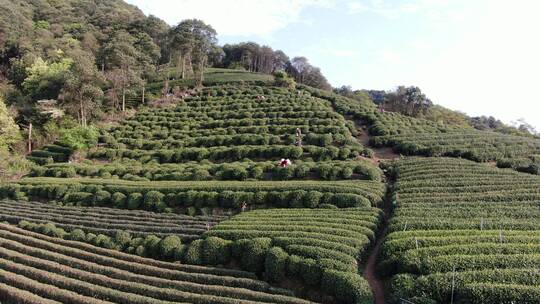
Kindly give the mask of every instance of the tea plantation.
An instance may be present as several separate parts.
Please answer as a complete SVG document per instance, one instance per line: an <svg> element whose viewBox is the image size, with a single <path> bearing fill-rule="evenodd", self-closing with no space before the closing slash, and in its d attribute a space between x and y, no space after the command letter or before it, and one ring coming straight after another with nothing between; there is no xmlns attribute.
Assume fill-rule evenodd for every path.
<svg viewBox="0 0 540 304"><path fill-rule="evenodd" d="M232 81L226 84L206 87L196 94L168 107L148 107L115 125L101 129L99 144L86 152L86 159L66 163L74 151L64 150L61 158L59 144L34 153L30 158L41 166L34 167L28 176L18 181L1 185L0 219L10 224L10 233L32 237L32 242L22 243L13 239L13 255L27 254L20 246L44 248L46 240L92 253L90 260L73 262L61 252L62 258L49 253L27 258L33 262L9 270L17 279L33 281L5 284L6 291L24 297L28 293L54 301L86 302L89 298L76 298L68 292L77 286L93 286L99 291L94 298L103 301L128 302L251 303L302 303L307 301L345 303L372 302L370 286L359 272L374 242L383 218L381 209L386 191L381 170L368 159L373 153L355 138L362 131L336 111L331 100L313 96L308 90L294 90L267 85L237 84ZM108 255L142 264L153 263L153 272L181 268L183 275L161 278L143 277L130 287L124 284L141 273L126 273L119 261L109 262ZM30 272L24 272L25 266L43 265L42 271L56 272L44 266L60 261L70 268L57 280L40 281ZM48 286L39 292L27 286L36 280ZM5 257L7 265L24 261L10 255ZM119 277L104 279L100 275L119 272ZM90 264L103 259L107 267ZM288 165L280 165L281 159L289 159ZM205 278L200 272L211 274L213 279Z"/></svg>
<svg viewBox="0 0 540 304"><path fill-rule="evenodd" d="M213 69L203 88L170 105L148 105L120 122L101 127L98 144L78 152L59 143L46 146L28 157L37 164L24 178L0 185L0 296L10 303L422 303L540 303L540 178L534 175L540 149L539 139L469 129L378 110L372 101L359 101L299 84L295 89L274 86L267 75L253 74L243 82L244 74ZM379 147L392 147L395 153L423 157L407 157L396 155L392 161L379 154ZM160 85L150 84L149 91Z"/></svg>
<svg viewBox="0 0 540 304"><path fill-rule="evenodd" d="M464 160L441 158L413 158L399 161L393 165L392 170L397 181L393 189L396 207L392 218L389 223L389 233L383 246L382 259L379 269L381 273L392 277L392 290L396 298L410 298L412 302L460 303L537 303L540 298L540 186L540 178L529 175L489 167Z"/></svg>

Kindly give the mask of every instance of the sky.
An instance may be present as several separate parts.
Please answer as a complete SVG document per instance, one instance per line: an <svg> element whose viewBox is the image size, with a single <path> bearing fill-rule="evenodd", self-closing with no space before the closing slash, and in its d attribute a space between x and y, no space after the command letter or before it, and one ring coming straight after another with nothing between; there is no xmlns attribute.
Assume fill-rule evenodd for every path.
<svg viewBox="0 0 540 304"><path fill-rule="evenodd" d="M399 85L418 85L425 94L437 104L475 116L492 115L508 123L522 118L540 130L540 94L534 93L540 86L540 1L532 0L293 0L126 0L142 9L143 13L155 15L173 26L184 19L197 18L213 26L217 31L220 44L252 41L282 50L291 57L304 55L314 65L319 67L333 86L349 85L356 89L392 90Z"/></svg>

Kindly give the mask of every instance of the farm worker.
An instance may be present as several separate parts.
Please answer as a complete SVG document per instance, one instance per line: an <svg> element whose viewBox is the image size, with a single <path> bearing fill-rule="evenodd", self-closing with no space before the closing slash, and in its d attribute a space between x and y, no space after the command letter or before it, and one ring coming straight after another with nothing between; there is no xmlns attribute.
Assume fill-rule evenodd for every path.
<svg viewBox="0 0 540 304"><path fill-rule="evenodd" d="M244 201L241 205L241 212L244 212L245 211L247 207L247 203L245 202Z"/></svg>
<svg viewBox="0 0 540 304"><path fill-rule="evenodd" d="M279 162L279 166L280 166L284 168L289 167L287 166L291 165L291 161L288 159L281 159L280 164Z"/></svg>

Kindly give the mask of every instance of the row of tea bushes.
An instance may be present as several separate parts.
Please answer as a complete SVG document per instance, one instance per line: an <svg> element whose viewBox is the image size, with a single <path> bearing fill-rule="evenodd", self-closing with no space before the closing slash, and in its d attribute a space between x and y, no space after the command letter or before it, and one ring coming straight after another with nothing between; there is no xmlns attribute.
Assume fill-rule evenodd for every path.
<svg viewBox="0 0 540 304"><path fill-rule="evenodd" d="M32 298L40 298L47 299L37 303L45 303L49 300L65 303L94 303L106 301L120 303L236 303L242 302L255 303L310 303L292 296L290 292L272 287L266 283L255 279L248 273L233 270L176 264L148 259L86 244L43 235L0 223L0 263L1 267L0 276L3 285L32 294ZM8 294L5 299L9 301L16 300L17 294Z"/></svg>
<svg viewBox="0 0 540 304"><path fill-rule="evenodd" d="M174 235L181 238L185 242L189 242L197 238L220 221L227 218L226 216L209 215L205 216L192 216L173 214L156 213L136 210L125 210L105 208L69 207L33 202L0 201L0 221L5 221L14 224L24 221L40 224L45 223L50 223L68 231L79 229L95 234L104 234L111 237L120 232L126 232L136 237L144 237L150 235L155 235L159 237Z"/></svg>
<svg viewBox="0 0 540 304"><path fill-rule="evenodd" d="M471 130L466 131L443 133L438 134L432 133L421 133L383 136L373 138L373 144L378 145L393 146L397 152L409 155L442 156L460 157L481 162L528 157L540 153L540 139L502 134L493 132Z"/></svg>
<svg viewBox="0 0 540 304"><path fill-rule="evenodd" d="M379 265L379 271L386 276L392 276L392 288L395 299L404 298L416 303L446 303L453 299L455 303L535 303L538 298L538 276L540 272L540 178L510 170L505 170L465 160L446 158L408 158L393 163L390 170L396 180L394 188L395 210L389 225L390 233L383 244L382 261Z"/></svg>
<svg viewBox="0 0 540 304"><path fill-rule="evenodd" d="M102 206L132 209L142 209L163 212L172 212L174 208L197 207L219 207L238 210L243 204L264 207L272 207L315 208L330 204L341 208L366 206L376 206L382 200L385 191L383 183L372 181L340 181L330 182L308 181L268 182L264 181L226 182L215 181L195 182L171 182L167 181L151 182L138 182L104 179L25 178L17 183L9 183L0 186L0 197L6 197L18 200L26 197L40 199L53 199L68 203L72 203L83 206Z"/></svg>
<svg viewBox="0 0 540 304"><path fill-rule="evenodd" d="M155 135L157 131L149 132L139 132L129 133L129 137L125 137L112 141L104 137L103 140L108 140L108 143L120 147L129 147L133 149L153 150L166 149L176 149L186 147L208 147L225 146L248 145L295 145L296 138L295 134L285 134L280 136L271 134L246 133L230 135L213 135L192 137L182 134L175 134L174 137L166 137L161 140L150 140L144 139ZM303 138L306 145L311 145L323 147L332 145L341 146L353 146L358 144L355 139L342 134L331 134L329 133L323 134L310 133Z"/></svg>
<svg viewBox="0 0 540 304"><path fill-rule="evenodd" d="M533 155L529 157L505 158L497 160L497 167L502 168L511 168L520 172L528 173L533 174L540 175L540 155Z"/></svg>
<svg viewBox="0 0 540 304"><path fill-rule="evenodd" d="M62 164L53 164L44 166L34 167L28 175L32 177L55 177L72 178L77 176L84 177L116 178L127 180L175 180L179 181L198 180L245 180L249 179L264 180L318 179L325 180L362 179L381 181L381 171L369 162L357 160L359 161L343 161L321 162L296 161L288 167L280 167L274 162L252 162L214 163L207 162L180 164L142 164L138 162L122 162L107 164L94 163Z"/></svg>
<svg viewBox="0 0 540 304"><path fill-rule="evenodd" d="M222 146L206 148L183 148L171 150L147 150L106 148L100 147L92 150L88 153L88 157L110 161L126 159L131 159L144 162L156 161L160 163L183 163L191 161L200 161L204 160L219 161L236 161L248 159L253 160L263 160L287 158L293 160L310 158L316 161L345 160L356 157L360 155L368 156L371 154L370 150L357 145L340 149L332 146L327 147L307 146L302 147L290 145L270 145L266 146Z"/></svg>
<svg viewBox="0 0 540 304"><path fill-rule="evenodd" d="M58 142L56 142L53 144L46 145L39 150L33 150L27 158L32 161L39 165L43 165L52 163L57 162L68 162L69 158L73 152L73 149L69 147Z"/></svg>
<svg viewBox="0 0 540 304"><path fill-rule="evenodd" d="M164 141L173 143L176 140L181 140L190 139L198 137L206 137L224 135L261 134L270 135L277 135L281 137L294 136L298 128L304 134L314 134L318 136L331 134L335 140L340 142L344 141L340 136L348 140L349 131L356 135L358 131L348 121L344 123L348 129L343 129L342 125L315 125L313 124L309 125L305 123L292 125L285 124L275 125L251 126L232 126L224 128L204 129L184 129L180 126L171 126L171 130L167 127L159 126L127 125L117 126L114 131L103 132L100 138L100 142L110 145L117 145L118 141L114 138L121 135L125 138L135 139L134 145L139 146L143 146L142 140L155 137L160 138Z"/></svg>

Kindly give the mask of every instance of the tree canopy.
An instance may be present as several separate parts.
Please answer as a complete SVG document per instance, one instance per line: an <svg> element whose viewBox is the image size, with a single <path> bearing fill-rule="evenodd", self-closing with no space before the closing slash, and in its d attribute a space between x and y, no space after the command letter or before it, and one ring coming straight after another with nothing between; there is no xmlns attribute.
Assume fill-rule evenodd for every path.
<svg viewBox="0 0 540 304"><path fill-rule="evenodd" d="M0 100L0 151L8 150L11 145L15 143L21 139L20 137L19 128L9 113L7 108L5 104L1 98Z"/></svg>

